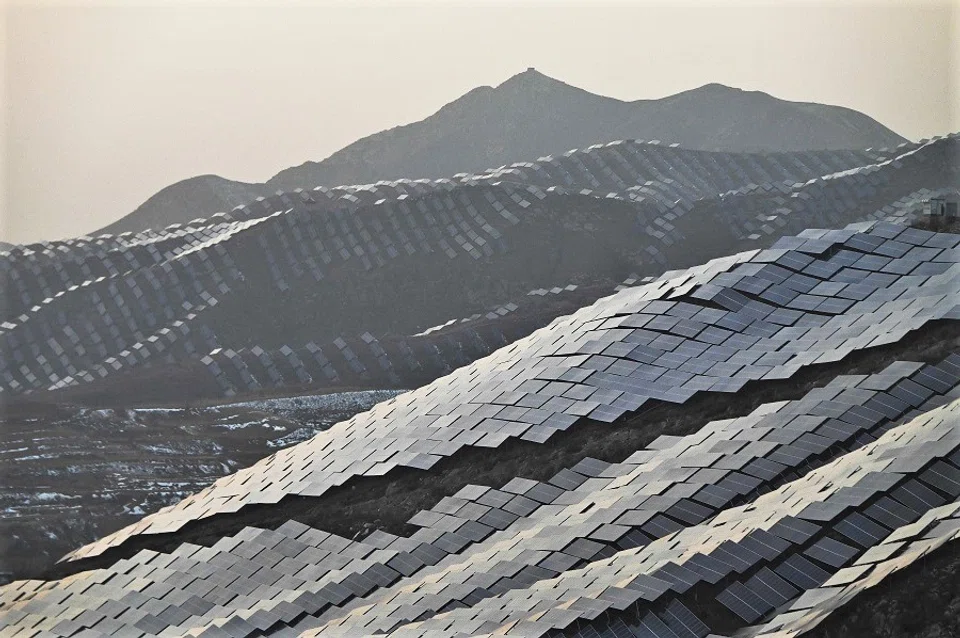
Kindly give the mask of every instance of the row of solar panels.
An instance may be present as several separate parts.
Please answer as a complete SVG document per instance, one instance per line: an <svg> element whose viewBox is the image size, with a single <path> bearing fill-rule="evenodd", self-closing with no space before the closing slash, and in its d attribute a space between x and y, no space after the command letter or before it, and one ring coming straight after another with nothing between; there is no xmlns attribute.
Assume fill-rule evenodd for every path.
<svg viewBox="0 0 960 638"><path fill-rule="evenodd" d="M959 441L960 358L955 354L935 366L898 361L875 375L842 377L796 401L764 405L747 416L712 423L685 437L663 437L619 464L586 459L542 483L518 478L497 489L471 485L410 519L420 530L408 537L378 532L356 542L292 522L274 531L248 528L207 548L186 543L169 554L144 551L105 570L83 573L61 583L21 582L0 590L0 622L15 635L192 635L215 636L292 635L321 626L316 635L449 635L493 631L516 618L518 635L639 636L704 636L717 627L744 626L765 618L797 623L796 614L778 620L774 612L790 609L808 610L816 601L804 592L852 584L903 546L902 540L921 533L937 514L948 519L958 509L941 507L960 496ZM703 600L715 599L723 608L703 615Z"/></svg>
<svg viewBox="0 0 960 638"><path fill-rule="evenodd" d="M63 329L72 351L65 350L56 339L32 345L28 351L19 347L13 351L11 360L0 365L0 373L16 391L21 384L11 376L10 369L23 365L26 357L33 357L44 374L38 378L28 367L22 370L26 381L35 385L58 389L96 381L112 375L121 375L146 364L170 364L194 358L207 368L223 396L269 388L302 386L306 384L341 385L346 384L406 386L441 376L508 343L508 339L495 322L518 309L517 304L509 303L487 312L456 320L408 339L391 338L385 350L369 332L357 338L354 347L360 347L360 357L340 339L325 346L331 357L324 355L324 348L311 342L296 350L286 346L266 351L262 348L222 348L210 326L200 318L207 308L217 305L217 300L201 293L204 304L193 306L187 302L181 303L184 314L156 332L128 347L108 315L103 318L110 336L123 348L114 356L109 354L103 339L91 324L67 323ZM576 291L577 286L569 285L564 288L531 291L534 296ZM74 327L91 335L93 346L83 343ZM443 335L429 340L417 339L455 325ZM466 325L481 319L487 320L486 324L473 329ZM79 370L77 355L90 357Z"/></svg>
<svg viewBox="0 0 960 638"><path fill-rule="evenodd" d="M902 217L894 219L893 211L884 211L879 215L866 215L863 206L886 206L892 193L902 189L893 179L895 175L907 174L924 175L926 180L939 181L938 173L955 161L951 156L953 140L949 138L930 143L879 163L855 168L774 189L768 183L723 195L719 213L740 235L755 238L779 232L794 232L811 227L830 227L856 220L879 219L906 222L911 221Z"/></svg>
<svg viewBox="0 0 960 638"><path fill-rule="evenodd" d="M793 161L789 169L777 163L774 178L759 165L757 160L766 161L763 156L721 154L720 163L708 152L713 162L709 167L697 162L695 171L678 159L685 153L696 156L699 152L671 150L674 160L657 159L656 154L662 152L658 147L638 147L646 154L638 154L635 143L607 145L603 148L621 158L621 164L629 166L617 149L630 148L629 155L637 161L617 184L617 188L647 190L653 188L654 197L667 205L679 199L693 200L706 195L712 195L723 190L721 183L704 181L703 176L722 175L722 166L735 169L736 179L725 182L733 188L749 184L751 175L759 183L767 184L785 179L793 181L830 173L879 160L877 154L843 151L789 155ZM168 253L173 256L181 249L172 239L189 236L193 244L212 237L214 224L204 225L201 220L195 220L184 228L176 223L162 234L146 233L144 238L122 242L121 249L142 246L153 248L158 244L173 244ZM237 217L260 216L306 204L316 204L329 198L334 189L318 188L312 193L304 191L294 194L280 193L270 198L260 198L254 207L264 209L260 214L242 207L234 212ZM40 277L39 265L45 261L41 256L53 256L49 263L56 265L71 242L46 242L13 251L11 262L17 264L24 262L29 273ZM373 187L340 187L362 193L371 193L364 205L394 201L404 202L411 195L405 188L392 193L379 192ZM581 174L578 181L566 180L568 188L587 184L600 186L578 159ZM540 170L545 178L541 186L548 187L560 183L559 176L553 176ZM584 151L568 154L572 159L583 153L587 158L596 155L599 149L592 147ZM421 186L414 196L433 194L434 189ZM654 176L656 181L646 181L647 187L636 185L642 183L644 175ZM738 161L745 162L749 169L746 173L738 166ZM447 190L453 188L452 182L438 182ZM116 268L108 263L107 273L116 275ZM48 293L52 291L40 281L41 292ZM219 227L227 216L222 219L210 219ZM667 188L663 194L655 193L657 188ZM801 161L806 154L810 167ZM107 241L99 238L98 243L102 245ZM16 259L22 251L24 259Z"/></svg>
<svg viewBox="0 0 960 638"><path fill-rule="evenodd" d="M250 228L250 222L232 226L227 234L177 253L173 261L156 262L160 254L152 244L146 244L157 267L133 269L118 286L111 278L99 278L76 284L49 297L13 322L4 323L3 346L11 365L0 372L4 381L2 389L19 391L68 385L91 376L91 368L115 367L111 359L128 357L137 344L154 337L164 322L183 321L175 309L199 304L216 305L212 299L229 294L244 277L236 262L248 247L227 251L227 240ZM302 279L308 272L316 282L323 281L325 267L336 258L322 245L320 225L312 215L302 211L283 215L271 214L272 223L256 235L275 287L284 292L291 289L288 280ZM416 202L418 210L448 256L458 256L451 246L456 245L477 257L490 254L494 245L501 252L507 249L500 232L489 226L463 192L456 203L447 195L443 204L434 199L437 210L431 213L422 199ZM388 238L385 252L378 248L358 217L347 218L342 211L336 211L326 223L326 237L335 239L329 250L339 248L341 260L362 259L365 269L400 255ZM678 207L655 220L646 233L666 246L675 243L677 236L673 223L685 208ZM100 316L88 317L89 330L84 329L80 345L64 333L74 322L74 312L92 306ZM409 255L418 251L403 233L396 216L387 216ZM758 229L769 235L788 227L782 215ZM462 204L489 241L482 239L457 211ZM467 231L462 237L457 229L449 232L456 241L447 243L439 229L443 226ZM654 261L667 264L662 254L650 244L647 255ZM912 151L897 162L921 161L922 153ZM487 189L482 200L496 208L499 200ZM371 228L382 238L385 228L375 216ZM399 202L408 222L414 214L405 202ZM421 250L434 250L421 230ZM363 244L351 233L351 224L356 224ZM753 229L748 221L741 234ZM834 184L846 184L846 180L829 180ZM140 308L131 315L127 307ZM514 192L510 196L527 203ZM821 212L830 207L814 207ZM796 218L793 223L810 220ZM26 303L29 295L21 292ZM501 214L510 214L501 206ZM836 221L836 213L827 221ZM49 292L46 282L42 289Z"/></svg>
<svg viewBox="0 0 960 638"><path fill-rule="evenodd" d="M917 145L903 144L896 149L765 154L758 155L704 152L663 147L641 141L621 141L572 151L557 158L542 158L536 162L517 162L510 167L524 181L535 184L534 175L542 179L542 186L561 184L571 187L601 186L580 157L604 171L612 161L602 159L606 153L615 158L612 163L625 171L607 185L615 190L634 185L644 176L660 181L692 181L712 192L722 192L724 182L733 190L751 182L760 183L776 182L785 179L806 179L884 160L887 155L904 153ZM436 188L450 189L453 185L452 180L397 180L359 186L319 187L310 194L278 193L275 201L265 204L267 213L296 206L297 197L324 200L344 200L359 205L368 205L380 200L423 195ZM175 236L203 230L207 224L229 222L234 218L228 213L221 213L208 220L199 219L183 224L174 224L159 232L125 233L117 237L125 245L166 241ZM33 256L39 246L41 253L70 250L91 240L81 238L62 242L42 242L12 251L11 256ZM457 179L469 183L505 175L506 167L478 175L458 174ZM577 179L563 179L571 174L563 168L562 162L571 158L577 165ZM101 243L114 238L109 234L97 238ZM531 169L533 175L516 169ZM557 173L550 173L555 162ZM259 198L263 203L272 198ZM248 209L237 207L241 213Z"/></svg>
<svg viewBox="0 0 960 638"><path fill-rule="evenodd" d="M380 475L400 467L430 468L444 458L470 447L497 447L514 438L542 442L573 426L582 416L609 423L656 400L679 404L702 392L736 392L749 383L787 379L808 366L839 361L852 352L898 342L933 321L960 319L960 237L881 224L838 231L810 231L769 250L744 253L687 270L668 273L654 282L627 289L561 319L436 382L392 399L326 432L220 481L186 501L76 552L75 557L95 555L136 535L172 533L190 522L256 504L276 503L288 495L318 496L356 476Z"/></svg>
<svg viewBox="0 0 960 638"><path fill-rule="evenodd" d="M225 396L232 396L246 391L316 384L368 385L401 387L415 380L436 378L472 361L487 355L508 342L497 326L488 326L481 332L472 328L458 331L454 337L446 335L429 338L395 338L383 344L369 333L365 333L349 343L341 337L322 347L311 341L301 348L294 349L287 345L268 351L258 346L237 351L217 348L201 359Z"/></svg>
<svg viewBox="0 0 960 638"><path fill-rule="evenodd" d="M136 358L138 350L158 341L185 336L189 328L184 328L205 308L215 306L221 297L231 292L228 282L234 285L243 278L226 246L229 238L254 224L244 223L205 245L193 248L166 262L155 249L150 253L156 260L146 267L133 269L118 278L98 277L60 291L13 320L0 324L3 358L0 362L0 390L24 391L68 385L77 380L104 376L103 370L114 367L113 360ZM194 331L202 334L202 340L181 342L186 353L207 352L218 346L206 327L200 326Z"/></svg>

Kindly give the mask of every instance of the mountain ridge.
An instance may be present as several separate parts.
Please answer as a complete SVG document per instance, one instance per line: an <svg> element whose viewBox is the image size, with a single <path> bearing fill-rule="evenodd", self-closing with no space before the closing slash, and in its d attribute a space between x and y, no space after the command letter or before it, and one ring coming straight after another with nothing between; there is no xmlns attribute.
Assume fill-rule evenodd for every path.
<svg viewBox="0 0 960 638"><path fill-rule="evenodd" d="M262 184L243 183L212 175L192 177L161 190L128 215L102 228L99 232L138 231L209 216L281 190L368 183L398 178L437 178L460 172L476 172L520 160L528 160L592 144L621 139L658 139L692 149L736 152L841 149L894 146L907 140L866 115L845 107L782 100L760 91L749 91L712 83L662 98L627 101L595 94L546 75L530 67L495 86L477 86L420 121L394 127L361 138L320 161L309 161L282 170Z"/></svg>

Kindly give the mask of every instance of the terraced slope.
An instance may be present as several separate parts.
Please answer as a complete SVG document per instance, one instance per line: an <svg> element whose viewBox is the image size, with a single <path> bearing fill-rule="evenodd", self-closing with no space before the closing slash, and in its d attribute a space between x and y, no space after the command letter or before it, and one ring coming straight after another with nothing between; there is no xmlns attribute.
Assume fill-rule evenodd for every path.
<svg viewBox="0 0 960 638"><path fill-rule="evenodd" d="M960 235L927 233L897 225L867 223L859 230L807 231L794 238L782 238L771 250L744 252L687 270L673 271L652 282L600 300L432 384L397 397L314 438L218 482L170 510L164 510L73 555L79 559L123 543L127 537L176 532L190 521L235 512L248 505L277 503L289 495L318 497L358 476L380 476L400 467L428 470L443 459L471 447L496 447L513 438L542 443L584 417L610 423L655 401L683 404L699 393L736 393L749 383L787 379L809 365L837 362L857 350L894 344L929 323L960 318Z"/></svg>
<svg viewBox="0 0 960 638"><path fill-rule="evenodd" d="M892 150L765 154L716 153L637 141L612 143L444 180L409 180L276 194L215 217L157 231L15 247L0 258L4 295L0 301L0 395L4 402L0 456L11 475L0 493L0 570L35 576L65 552L111 532L231 472L355 412L342 411L305 422L262 408L226 408L236 418L224 420L213 403L257 400L269 397L418 388L623 288L649 282L664 272L722 255L768 246L782 235L859 220L890 219L909 223L927 195L958 188L958 138L948 137ZM159 405L180 410L165 417L151 410ZM88 448L96 442L112 451L104 455ZM259 424L236 432L225 425Z"/></svg>
<svg viewBox="0 0 960 638"><path fill-rule="evenodd" d="M0 589L0 623L15 635L382 636L777 636L802 634L843 611L858 595L953 548L960 508L960 259L960 235L928 232L894 224L869 222L838 230L809 230L764 250L740 253L623 289L433 383L394 398L281 452L66 558L62 580L17 582ZM908 349L922 354L922 361L899 356Z"/></svg>
<svg viewBox="0 0 960 638"><path fill-rule="evenodd" d="M703 152L638 142L612 143L482 173L432 181L404 181L279 194L207 220L136 235L106 236L14 248L0 263L6 294L0 325L0 391L7 396L109 405L119 397L126 403L209 399L243 393L419 385L496 349L563 313L607 294L629 276L650 276L740 250L768 245L778 237L813 226L832 226L884 214L884 207L929 189L956 187L959 138L949 137L898 149L896 153L839 151L758 155ZM511 317L533 290L565 290L578 293L573 306L557 295ZM486 320L422 334L432 327L471 317Z"/></svg>

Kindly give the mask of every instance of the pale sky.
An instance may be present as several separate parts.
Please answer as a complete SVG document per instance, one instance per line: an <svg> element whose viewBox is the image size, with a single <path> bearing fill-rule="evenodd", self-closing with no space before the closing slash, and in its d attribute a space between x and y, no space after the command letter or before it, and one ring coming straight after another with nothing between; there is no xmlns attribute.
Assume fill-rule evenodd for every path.
<svg viewBox="0 0 960 638"><path fill-rule="evenodd" d="M621 99L657 98L711 82L767 92L785 99L831 103L859 109L912 140L960 129L960 0L775 1L501 2L486 0L435 2L285 2L169 1L155 3L0 0L0 108L4 108L0 159L0 239L19 243L88 233L128 213L165 185L206 172L244 181L264 181L285 167L323 158L362 136L423 118L477 85L495 85L530 66L575 86Z"/></svg>

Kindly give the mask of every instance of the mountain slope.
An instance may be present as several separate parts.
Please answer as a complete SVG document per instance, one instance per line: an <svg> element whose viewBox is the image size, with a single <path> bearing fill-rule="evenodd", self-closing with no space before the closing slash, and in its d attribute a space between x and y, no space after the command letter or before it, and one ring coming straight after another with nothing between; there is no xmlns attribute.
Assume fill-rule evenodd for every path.
<svg viewBox="0 0 960 638"><path fill-rule="evenodd" d="M420 122L391 129L357 141L320 162L310 162L280 172L267 183L279 188L370 182L404 176L437 177L457 171L473 172L520 158L530 158L617 139L657 139L695 149L735 151L775 151L856 148L898 145L906 140L864 114L841 107L784 101L758 91L748 91L712 84L661 99L627 102L593 94L529 69L494 87L478 87Z"/></svg>
<svg viewBox="0 0 960 638"><path fill-rule="evenodd" d="M641 287L666 270L695 266L688 276L669 275L685 288L716 266L724 270L691 308L656 319L629 320L638 345L599 344L596 365L618 385L642 362L656 362L640 371L642 384L623 399L688 384L692 390L719 382L727 393L740 364L753 365L751 383L790 353L808 350L807 330L836 334L821 323L897 273L906 287L919 288L958 258L955 239L898 227L881 229L876 237L851 237L865 225L830 235L848 243L838 247L815 231L783 240L748 272L730 279L726 268L791 233L875 219L911 220L929 196L960 187L959 135L901 149L887 160L876 150L770 154L716 153L637 142L611 143L463 178L277 193L221 216L157 232L19 246L0 260L0 288L9 291L0 310L0 456L14 471L0 490L0 578L40 573L58 555L112 531L257 458L316 433L317 414L300 423L263 412L265 398L386 390L422 387L489 355L506 352L538 330L626 287ZM960 323L952 326L913 327L919 340L898 345L894 356L936 361L959 345ZM732 352L779 327L755 325L745 338L728 334L744 327L742 319L719 322L718 308L749 307L751 325L762 315L790 330L755 354ZM872 333L843 327L839 336L865 343L900 333L894 325L875 332L886 311L864 319ZM532 405L535 420L567 400L544 403L531 398L503 413L508 422ZM915 304L888 290L898 304L891 315L920 321ZM936 284L924 298L944 298L954 313L956 286ZM226 422L220 404L230 397L247 405ZM701 413L682 411L689 428L702 425ZM677 338L696 334L701 345L675 346ZM825 264L787 253L800 248ZM613 363L627 349L639 358ZM841 344L835 342L823 362L831 362ZM584 455L586 448L576 440L568 449ZM366 522L359 516L330 517L326 519ZM676 423L662 413L649 423ZM705 361L686 361L709 348ZM352 539L360 529L334 531ZM667 374L664 365L684 367ZM704 270L698 264L720 258Z"/></svg>
<svg viewBox="0 0 960 638"><path fill-rule="evenodd" d="M839 149L894 146L906 140L863 113L848 108L822 104L785 101L759 91L747 91L718 84L709 84L702 87L657 100L634 102L630 119L621 126L617 133L651 139L656 137L690 147L712 150L741 151Z"/></svg>
<svg viewBox="0 0 960 638"><path fill-rule="evenodd" d="M440 177L459 172L475 172L521 159L532 160L540 156L618 139L657 139L692 149L772 152L798 150L892 147L906 140L862 113L841 107L784 101L766 94L712 84L660 99L627 102L597 95L529 69L494 87L477 87L421 121L383 131L356 141L320 162L311 161L281 171L264 185L236 182L212 175L190 178L160 191L130 214L100 232L137 231L210 216L280 190L369 183L384 179Z"/></svg>
<svg viewBox="0 0 960 638"><path fill-rule="evenodd" d="M269 189L261 184L251 184L234 181L215 175L204 175L186 179L166 187L152 196L131 213L97 232L117 234L129 231L136 232L149 228L160 229L174 223L183 223L199 217L208 217L218 212L231 210L236 207L249 203L259 196L269 194Z"/></svg>
<svg viewBox="0 0 960 638"><path fill-rule="evenodd" d="M68 392L72 401L94 405L213 398L301 386L351 388L417 386L513 341L569 309L567 285L582 304L605 295L626 278L650 276L711 257L761 247L789 231L891 216L904 219L929 192L956 186L957 165L953 158L960 136L930 141L882 161L876 152L828 151L760 155L695 151L642 142L611 143L464 178L278 193L220 217L142 235L73 240L17 249L0 262L0 285L11 291L0 311L0 390L6 397ZM531 294L545 303L528 304Z"/></svg>
<svg viewBox="0 0 960 638"><path fill-rule="evenodd" d="M772 638L801 635L823 622L851 620L850 607L871 588L888 585L956 552L960 507L960 323L951 293L960 285L960 237L887 224L859 224L843 230L809 230L765 250L734 254L627 289L561 318L485 359L332 426L68 556L41 579L0 586L0 626L30 636L314 636L596 638L600 636L750 636ZM929 600L929 583L907 594ZM887 617L898 607L876 606Z"/></svg>

